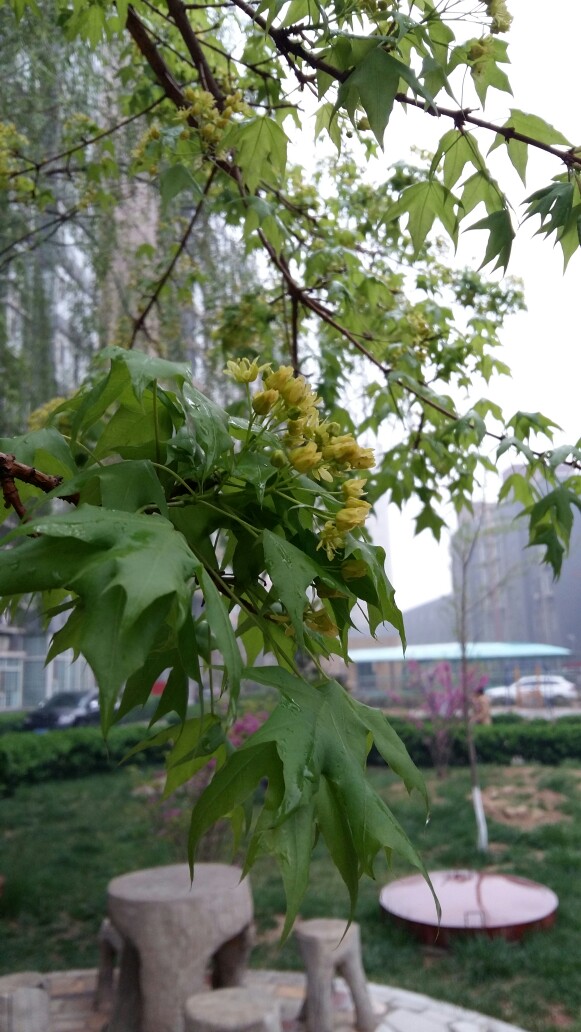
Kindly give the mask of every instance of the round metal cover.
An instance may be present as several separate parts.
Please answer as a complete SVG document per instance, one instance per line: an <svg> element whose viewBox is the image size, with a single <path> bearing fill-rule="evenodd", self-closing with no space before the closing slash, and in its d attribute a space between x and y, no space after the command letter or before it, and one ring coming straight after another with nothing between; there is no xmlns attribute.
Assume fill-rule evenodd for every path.
<svg viewBox="0 0 581 1032"><path fill-rule="evenodd" d="M439 927L434 899L427 884L421 875L410 876L390 883L380 891L380 904L384 911L427 944L446 946L454 936L465 936L477 934L500 936L512 941L520 939L525 932L535 929L550 927L554 922L559 900L554 892L545 886L520 877L482 871L458 870L430 871L430 878L443 911Z"/></svg>

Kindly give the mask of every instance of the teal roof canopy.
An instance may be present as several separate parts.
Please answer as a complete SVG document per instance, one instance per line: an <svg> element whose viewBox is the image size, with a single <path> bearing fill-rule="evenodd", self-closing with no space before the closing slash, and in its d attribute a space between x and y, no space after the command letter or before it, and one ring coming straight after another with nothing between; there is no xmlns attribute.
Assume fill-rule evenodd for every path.
<svg viewBox="0 0 581 1032"><path fill-rule="evenodd" d="M382 646L350 649L350 660L355 663L392 662L412 661L423 662L459 661L461 657L461 648L458 642L432 644L408 645L404 656L402 646ZM466 648L467 658L473 661L499 659L523 659L550 658L561 659L571 655L571 649L540 643L523 643L483 642L481 643L467 643Z"/></svg>

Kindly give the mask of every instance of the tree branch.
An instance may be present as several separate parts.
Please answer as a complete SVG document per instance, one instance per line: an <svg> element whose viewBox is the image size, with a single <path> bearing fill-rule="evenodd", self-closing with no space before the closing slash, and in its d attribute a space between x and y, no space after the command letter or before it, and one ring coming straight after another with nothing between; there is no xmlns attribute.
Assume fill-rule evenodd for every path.
<svg viewBox="0 0 581 1032"><path fill-rule="evenodd" d="M162 95L141 111L122 120L109 129L104 130L85 140L38 162L23 155L17 154L16 156L26 163L25 167L9 174L8 179L12 179L31 171L39 172L45 167L58 160L69 157L78 152L112 135L127 125L139 119L153 110L166 98Z"/></svg>
<svg viewBox="0 0 581 1032"><path fill-rule="evenodd" d="M341 325L323 304L309 295L308 291L294 280L284 258L276 252L262 231L258 230L259 239L275 266L282 274L290 296L335 330L386 377L390 377L391 369L386 366L345 327ZM426 108L426 104L404 94L396 94L397 102L424 110L433 115L441 115L451 118L460 131L464 122L499 133L506 139L517 139L549 152L570 166L581 166L581 158L570 152L563 152L514 131L476 118L468 110L441 108ZM233 4L271 37L280 53L297 56L312 68L326 73L339 82L346 81L352 70L342 71L314 56L301 44L288 39L287 31L268 27L267 22L244 0L232 0ZM179 107L187 107L182 91L173 78L142 23L130 7L131 23L127 25L143 55L148 61L169 98ZM447 419L455 421L459 416L409 384L397 381L399 386ZM232 161L214 159L215 165L237 183L243 197L247 196L240 170ZM181 0L168 0L169 9L177 12L180 22L187 19L186 9ZM502 436L487 431L487 436L501 442ZM190 116L189 123L195 126L195 120ZM193 34L188 21L188 30Z"/></svg>
<svg viewBox="0 0 581 1032"><path fill-rule="evenodd" d="M397 93L395 99L399 104L415 107L434 116L443 116L451 119L459 130L466 123L501 135L507 142L512 139L548 153L562 161L570 168L581 169L581 155L574 150L562 150L553 145L543 143L534 137L518 132L510 126L503 127L473 115L469 109L451 109L437 105L428 106L424 100L419 100L404 93ZM288 38L288 29L269 28L266 20L256 13L246 0L233 0L234 5L242 11L272 39L279 51L286 56L291 54L299 58L316 71L324 72L339 82L347 81L353 69L341 70L331 65L323 59L315 57L303 44ZM298 77L301 82L303 77L299 73Z"/></svg>
<svg viewBox="0 0 581 1032"><path fill-rule="evenodd" d="M184 41L200 77L200 81L204 89L214 97L217 106L221 111L224 106L224 95L217 82L207 61L199 41L190 24L186 10L181 0L167 0L167 5L174 22Z"/></svg>
<svg viewBox="0 0 581 1032"><path fill-rule="evenodd" d="M187 106L183 93L151 39L143 23L136 14L134 8L130 5L128 9L126 27L129 33L154 73L159 84L168 98L179 108L183 108Z"/></svg>
<svg viewBox="0 0 581 1032"><path fill-rule="evenodd" d="M132 334L128 346L130 350L133 346L139 331L143 329L149 313L158 300L161 291L172 275L178 260L185 248L192 231L201 212L218 168L213 166L206 182L201 198L192 215L175 253L167 268L158 281L146 306L139 316L134 319Z"/></svg>
<svg viewBox="0 0 581 1032"><path fill-rule="evenodd" d="M25 520L27 516L26 510L21 500L15 481L18 480L30 484L48 495L59 486L64 479L60 476L55 476L44 473L33 467L17 461L13 454L0 452L0 482L6 508L13 508L21 520ZM78 494L63 496L65 500L73 504L78 504Z"/></svg>

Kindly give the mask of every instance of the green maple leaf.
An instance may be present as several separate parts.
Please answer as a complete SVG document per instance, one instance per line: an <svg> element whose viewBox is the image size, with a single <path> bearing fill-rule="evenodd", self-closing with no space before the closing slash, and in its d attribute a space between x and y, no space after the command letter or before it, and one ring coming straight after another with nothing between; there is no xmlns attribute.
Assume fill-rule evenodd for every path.
<svg viewBox="0 0 581 1032"><path fill-rule="evenodd" d="M336 108L345 107L351 119L355 121L356 109L359 104L366 113L371 128L379 144L383 147L383 139L401 79L407 83L416 95L423 97L428 103L432 103L432 99L409 67L378 46L370 50L356 66L349 76L339 87Z"/></svg>
<svg viewBox="0 0 581 1032"><path fill-rule="evenodd" d="M250 866L259 854L274 853L282 873L287 900L286 934L294 921L307 884L313 841L313 826L320 828L332 858L347 886L353 910L360 874L374 875L374 861L381 851L389 857L393 849L427 877L423 862L388 807L374 791L365 776L366 758L373 736L381 752L410 789L416 787L425 795L422 778L384 717L353 701L337 681L330 680L315 686L277 667L259 667L246 670L245 677L278 688L282 700L265 724L221 768L193 810L189 843L191 863L201 836L217 820L238 810L253 794L258 782L268 778L268 790L249 845L246 867Z"/></svg>
<svg viewBox="0 0 581 1032"><path fill-rule="evenodd" d="M190 613L192 589L191 580L200 570L200 563L191 552L184 538L166 518L101 509L82 504L74 513L37 519L14 531L15 538L35 532L39 537L27 539L0 553L0 595L10 595L61 588L74 593L77 599L74 611L76 650L84 655L92 667L102 692L104 728L110 727L115 701L123 683L144 664L157 634L172 606L178 629Z"/></svg>
<svg viewBox="0 0 581 1032"><path fill-rule="evenodd" d="M505 208L491 214L468 227L469 230L484 229L488 230L489 236L485 255L480 268L497 259L494 269L501 268L505 271L508 265L515 233L509 213Z"/></svg>
<svg viewBox="0 0 581 1032"><path fill-rule="evenodd" d="M262 116L251 119L229 129L222 142L222 147L235 147L237 163L244 173L244 181L249 191L253 193L262 178L271 179L274 172L276 181L283 175L286 167L288 138L283 130L272 118Z"/></svg>
<svg viewBox="0 0 581 1032"><path fill-rule="evenodd" d="M285 539L278 536L269 531L263 531L263 544L266 570L270 576L279 598L286 608L300 644L304 644L303 615L307 600L306 590L315 578L324 574L318 564Z"/></svg>

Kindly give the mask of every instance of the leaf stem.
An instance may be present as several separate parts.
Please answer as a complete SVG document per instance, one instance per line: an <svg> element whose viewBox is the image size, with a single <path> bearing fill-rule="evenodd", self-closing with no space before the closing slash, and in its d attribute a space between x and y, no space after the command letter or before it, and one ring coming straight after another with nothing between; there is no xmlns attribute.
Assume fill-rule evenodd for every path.
<svg viewBox="0 0 581 1032"><path fill-rule="evenodd" d="M156 461L160 463L160 444L158 418L158 383L157 379L154 379L153 384L153 420L154 424L155 446Z"/></svg>

